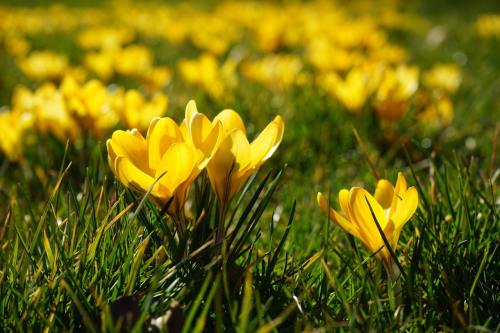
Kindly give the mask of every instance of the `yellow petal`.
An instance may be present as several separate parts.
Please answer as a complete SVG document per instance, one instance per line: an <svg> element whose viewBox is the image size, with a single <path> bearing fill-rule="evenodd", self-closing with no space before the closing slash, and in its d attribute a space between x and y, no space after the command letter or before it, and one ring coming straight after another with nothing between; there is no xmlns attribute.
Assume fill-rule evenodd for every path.
<svg viewBox="0 0 500 333"><path fill-rule="evenodd" d="M238 129L233 131L229 134L232 140L232 144L231 151L235 158L235 170L240 171L245 169L251 166L251 147L246 136L243 131Z"/></svg>
<svg viewBox="0 0 500 333"><path fill-rule="evenodd" d="M214 123L210 122L206 116L198 112L197 114L193 115L188 126L190 139L195 148L200 150L204 156L200 163L202 168L203 168L215 152L221 139L222 127L221 123L218 120Z"/></svg>
<svg viewBox="0 0 500 333"><path fill-rule="evenodd" d="M146 192L149 188L154 182L154 178L144 172L140 169L128 158L120 155L116 158L114 167L118 178L122 183L128 187L131 187L142 192ZM156 186L151 193L153 195L158 195L158 186Z"/></svg>
<svg viewBox="0 0 500 333"><path fill-rule="evenodd" d="M387 219L385 216L385 212L378 202L365 190L361 188L353 188L350 193L350 198L349 205L351 212L351 221L356 224L361 236L370 246L370 250L373 252L378 250L383 245L383 241L370 210L368 203L369 203L380 226L383 230L387 224Z"/></svg>
<svg viewBox="0 0 500 333"><path fill-rule="evenodd" d="M396 229L393 221L389 220L386 226L383 230L386 237L392 249L394 250L396 249L399 236L399 233L396 238Z"/></svg>
<svg viewBox="0 0 500 333"><path fill-rule="evenodd" d="M342 210L345 216L350 217L351 214L350 213L349 203L350 197L350 191L346 190L347 189L342 189L339 193L339 203Z"/></svg>
<svg viewBox="0 0 500 333"><path fill-rule="evenodd" d="M165 117L163 118L155 118L150 124L146 138L148 149L149 166L152 170L159 168L163 157L168 148L175 143L182 141L182 135L176 123L171 118Z"/></svg>
<svg viewBox="0 0 500 333"><path fill-rule="evenodd" d="M282 139L284 131L284 124L281 117L277 116L259 135L251 144L252 164L256 167L260 167L267 159L271 157L279 145Z"/></svg>
<svg viewBox="0 0 500 333"><path fill-rule="evenodd" d="M250 145L244 133L240 129L235 129L227 136L222 140L216 152L208 164L207 169L211 183L220 201L226 201L230 199L232 195L238 191L243 179L249 175L246 171L250 166Z"/></svg>
<svg viewBox="0 0 500 333"><path fill-rule="evenodd" d="M193 149L189 144L181 142L182 143L175 143L169 147L162 157L159 168L156 171L155 177L158 178L162 176L159 181L169 192L172 195L182 183L189 179L195 167L195 157Z"/></svg>
<svg viewBox="0 0 500 333"><path fill-rule="evenodd" d="M189 120L188 125L188 129L192 139L195 147L199 147L203 146L204 141L211 131L213 127L210 121L205 115L200 113L195 113Z"/></svg>
<svg viewBox="0 0 500 333"><path fill-rule="evenodd" d="M396 183L395 190L396 193L402 192L406 192L407 188L407 183L405 178L402 172L399 172L398 174L398 178Z"/></svg>
<svg viewBox="0 0 500 333"><path fill-rule="evenodd" d="M390 208L394 195L394 189L391 183L384 179L382 179L378 181L374 196L377 201L382 207L384 210Z"/></svg>
<svg viewBox="0 0 500 333"><path fill-rule="evenodd" d="M214 118L213 123L217 121L221 122L225 133L230 133L232 130L237 129L241 130L245 135L246 131L243 121L237 112L230 109L226 109L222 111Z"/></svg>
<svg viewBox="0 0 500 333"><path fill-rule="evenodd" d="M360 237L358 232L356 226L351 223L351 222L331 208L330 207L324 196L321 192L318 192L317 197L317 201L319 206L325 214L327 214L330 220L334 222L339 226L352 235L358 238Z"/></svg>
<svg viewBox="0 0 500 333"><path fill-rule="evenodd" d="M146 173L150 175L150 171L148 163L147 150L146 142L140 133L136 131L133 132L129 131L125 131L119 130L114 132L110 141L108 145L114 153L117 156L121 155L126 157L135 165L141 170Z"/></svg>
<svg viewBox="0 0 500 333"><path fill-rule="evenodd" d="M399 203L398 197L400 197L401 193L405 193L407 190L407 183L405 178L402 172L399 172L396 184L394 188L394 196L392 202L390 211L392 216L392 214L397 210L398 201Z"/></svg>
<svg viewBox="0 0 500 333"><path fill-rule="evenodd" d="M404 225L411 217L415 212L418 206L418 192L414 187L410 187L405 193L402 193L394 200L398 200L397 208L391 215L391 219L394 222L396 229L401 229Z"/></svg>
<svg viewBox="0 0 500 333"><path fill-rule="evenodd" d="M192 116L198 113L197 107L195 102L194 100L190 100L187 105L185 111L185 118L188 122L192 117Z"/></svg>
<svg viewBox="0 0 500 333"><path fill-rule="evenodd" d="M111 139L108 139L106 142L106 146L108 154L108 163L111 169L116 176L115 164L115 161L117 157L117 155L113 148L111 144Z"/></svg>
<svg viewBox="0 0 500 333"><path fill-rule="evenodd" d="M179 126L179 129L182 135L184 141L187 142L191 142L191 140L188 128L186 119L185 118Z"/></svg>

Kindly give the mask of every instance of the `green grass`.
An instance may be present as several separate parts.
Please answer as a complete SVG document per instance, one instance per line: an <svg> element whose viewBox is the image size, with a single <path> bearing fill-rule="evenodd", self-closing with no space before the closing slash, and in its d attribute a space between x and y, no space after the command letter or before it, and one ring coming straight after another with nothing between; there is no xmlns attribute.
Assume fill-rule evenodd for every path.
<svg viewBox="0 0 500 333"><path fill-rule="evenodd" d="M351 115L314 87L297 87L286 92L271 92L254 83L242 81L231 106L208 99L203 93L176 80L169 88L170 106L169 115L180 120L186 100L195 97L200 111L212 117L223 108L233 106L253 128L253 135L278 113L284 117L286 126L284 141L270 162L263 167L245 191L240 204L230 206L227 223L237 228L229 252L218 255L209 237L217 227L217 209L205 176L196 181L194 207L209 207L189 242L176 238L169 223L164 220L159 209L139 195L121 186L107 166L104 140L88 138L67 147L50 136L26 144L25 162L0 161L0 331L110 331L151 329L151 320L168 315L170 332L226 331L251 332L322 330L329 331L498 331L500 327L500 212L498 184L498 156L494 145L500 117L499 82L500 63L498 40L480 40L470 31L476 14L499 9L486 1L470 12L470 4L424 2L413 10L426 15L430 25L445 25L449 35L439 50L421 46L426 34L403 33L392 36L410 51L412 62L426 68L437 62L453 62L458 51L467 56L462 87L454 97L455 115L453 125L441 131L427 131L405 120L398 128L408 139L405 145L392 145L372 115ZM338 190L361 184L372 190L376 181L352 130L356 128L379 174L394 182L398 171L404 171L409 183L419 188L420 208L403 230L396 253L403 272L397 279L389 279L381 263L358 241L327 220L316 205L316 192L330 193L332 206L336 208ZM8 105L12 88L19 83L28 83L5 54L0 53L0 102ZM197 54L192 44L171 52L170 46L143 41L154 48L159 63L173 65L177 56ZM67 52L76 63L79 56L68 35L57 39L37 40L34 45ZM431 148L421 143L431 139Z"/></svg>

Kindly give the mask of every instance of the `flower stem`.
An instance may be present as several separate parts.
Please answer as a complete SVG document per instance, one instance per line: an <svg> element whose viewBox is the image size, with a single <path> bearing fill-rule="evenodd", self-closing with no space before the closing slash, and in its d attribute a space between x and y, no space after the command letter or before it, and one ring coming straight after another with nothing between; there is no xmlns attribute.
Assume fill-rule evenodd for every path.
<svg viewBox="0 0 500 333"><path fill-rule="evenodd" d="M387 276L387 285L388 289L393 291L389 293L389 297L391 297L391 304L394 306L395 314L401 314L398 310L403 304L402 299L402 289L400 276L401 272L398 266L391 260L388 262L384 262L384 267L386 268Z"/></svg>

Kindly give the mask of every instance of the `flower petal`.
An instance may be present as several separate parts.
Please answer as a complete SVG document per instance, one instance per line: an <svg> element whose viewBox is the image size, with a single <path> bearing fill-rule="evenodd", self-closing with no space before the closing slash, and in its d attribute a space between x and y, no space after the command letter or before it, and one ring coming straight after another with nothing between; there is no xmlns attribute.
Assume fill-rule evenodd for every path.
<svg viewBox="0 0 500 333"><path fill-rule="evenodd" d="M418 206L418 192L415 187L410 187L405 193L401 193L395 200L398 200L396 212L395 210L391 215L391 218L394 222L396 229L401 229L407 222L415 212Z"/></svg>
<svg viewBox="0 0 500 333"><path fill-rule="evenodd" d="M114 132L108 145L111 149L110 150L117 156L121 155L126 157L139 169L150 175L150 171L148 163L147 148L146 141L138 131L125 131L119 130Z"/></svg>
<svg viewBox="0 0 500 333"><path fill-rule="evenodd" d="M277 116L259 135L252 143L251 146L252 164L256 167L260 167L267 159L271 157L276 150L280 143L282 139L284 131L284 124L281 117Z"/></svg>
<svg viewBox="0 0 500 333"><path fill-rule="evenodd" d="M162 118L156 118L152 121L148 130L147 136L148 156L150 168L154 170L160 167L163 156L168 149L175 143L182 141L182 135L178 126L171 118L166 117Z"/></svg>
<svg viewBox="0 0 500 333"><path fill-rule="evenodd" d="M186 143L181 142L179 143L175 143L169 147L163 156L159 167L156 171L155 177L157 178L161 177L159 183L166 187L167 190L173 195L179 186L181 184L190 178L194 170L195 164L195 155L192 147Z"/></svg>
<svg viewBox="0 0 500 333"><path fill-rule="evenodd" d="M146 192L154 182L154 178L144 172L135 165L128 157L120 155L116 158L114 167L116 171L116 175L121 182L128 187L131 187L142 192ZM154 188L151 192L152 195L157 196L159 195L159 187L157 183Z"/></svg>
<svg viewBox="0 0 500 333"><path fill-rule="evenodd" d="M395 214L393 213L397 210L397 206L400 200L399 199L401 198L401 194L406 192L407 190L407 183L405 178L402 172L399 172L396 184L394 188L394 196L391 205L390 211L390 215Z"/></svg>
<svg viewBox="0 0 500 333"><path fill-rule="evenodd" d="M198 112L195 100L190 100L187 104L185 111L185 118L187 121L191 121L190 120L194 114L198 113Z"/></svg>
<svg viewBox="0 0 500 333"><path fill-rule="evenodd" d="M357 230L356 226L353 224L343 216L338 213L330 207L324 196L321 192L318 192L317 197L317 201L319 206L325 214L327 214L330 220L337 224L340 227L355 237L360 238L359 232Z"/></svg>
<svg viewBox="0 0 500 333"><path fill-rule="evenodd" d="M213 120L213 124L217 121L221 122L225 133L230 133L232 130L237 129L241 130L246 135L246 131L243 120L241 118L238 113L233 110L229 109L225 109L218 114Z"/></svg>
<svg viewBox="0 0 500 333"><path fill-rule="evenodd" d="M347 189L342 189L339 193L339 203L342 210L344 214L345 215L349 218L351 214L350 213L349 201L350 195L350 191L346 190Z"/></svg>
<svg viewBox="0 0 500 333"><path fill-rule="evenodd" d="M351 211L351 221L356 224L362 238L364 238L366 243L370 245L370 250L373 252L377 251L380 247L384 245L382 238L371 213L368 203L370 204L378 223L383 230L387 224L387 220L383 209L377 201L367 191L362 188L353 188L350 192L349 206Z"/></svg>
<svg viewBox="0 0 500 333"><path fill-rule="evenodd" d="M237 192L242 183L242 179L249 176L248 169L251 165L250 152L250 145L244 133L240 129L235 129L227 136L222 140L216 152L208 164L207 169L212 185L220 201L229 200L233 194Z"/></svg>
<svg viewBox="0 0 500 333"><path fill-rule="evenodd" d="M214 123L210 122L206 116L200 113L198 113L191 117L189 128L189 136L195 148L200 150L204 155L200 163L202 168L206 165L215 152L222 137L222 126L219 120Z"/></svg>
<svg viewBox="0 0 500 333"><path fill-rule="evenodd" d="M382 207L385 211L385 209L389 209L391 206L394 195L394 189L391 183L384 179L382 179L378 181L374 196L377 201Z"/></svg>

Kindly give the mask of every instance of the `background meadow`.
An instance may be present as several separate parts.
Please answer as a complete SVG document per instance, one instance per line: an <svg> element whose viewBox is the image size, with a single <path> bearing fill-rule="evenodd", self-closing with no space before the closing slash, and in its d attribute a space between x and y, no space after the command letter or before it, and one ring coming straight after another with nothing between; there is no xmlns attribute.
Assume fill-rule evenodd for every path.
<svg viewBox="0 0 500 333"><path fill-rule="evenodd" d="M401 1L223 2L71 2L55 4L49 1L3 1L0 10L0 301L0 328L4 331L260 331L494 331L499 329L500 285L498 161L497 150L500 115L500 7L493 1L454 1L406 3ZM124 187L109 168L105 142L115 130L136 128L145 135L152 117L167 116L181 123L188 100L195 100L199 111L211 119L224 109L232 108L241 115L251 140L278 114L286 126L279 148L234 199L228 213L228 239L234 239L230 260L219 261L210 248L210 236L217 218L215 199L204 172L191 187L187 208L192 235L184 245L163 212L143 194ZM373 193L378 177L395 183L399 170L419 192L419 208L402 231L396 253L402 274L389 280L381 262L356 239L327 219L316 203L316 192L322 191L337 210L339 189L362 186Z"/></svg>

